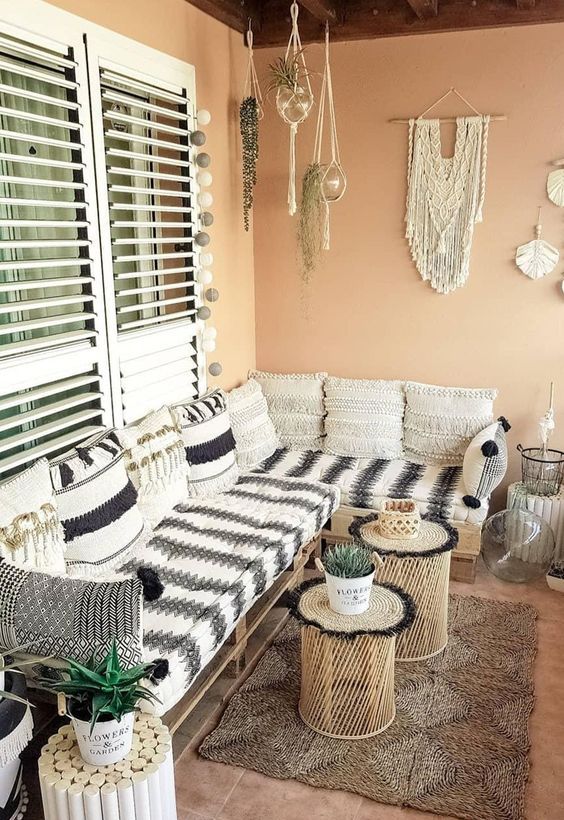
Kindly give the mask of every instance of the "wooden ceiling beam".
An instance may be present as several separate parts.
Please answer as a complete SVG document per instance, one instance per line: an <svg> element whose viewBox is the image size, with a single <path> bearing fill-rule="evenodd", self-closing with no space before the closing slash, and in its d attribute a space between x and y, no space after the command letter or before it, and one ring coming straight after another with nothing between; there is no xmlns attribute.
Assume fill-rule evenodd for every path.
<svg viewBox="0 0 564 820"><path fill-rule="evenodd" d="M248 28L248 12L245 6L235 0L187 0L192 5L233 29L242 33Z"/></svg>
<svg viewBox="0 0 564 820"><path fill-rule="evenodd" d="M516 4L518 9L525 10L529 10L535 8L535 0L516 0Z"/></svg>
<svg viewBox="0 0 564 820"><path fill-rule="evenodd" d="M324 23L326 22L333 23L337 22L337 11L331 0L300 0L302 6L316 19Z"/></svg>
<svg viewBox="0 0 564 820"><path fill-rule="evenodd" d="M458 0L441 0L438 14L421 19L413 14L405 2L397 4L391 0L349 0L342 25L331 27L331 41L350 41L395 36L474 30L525 25L564 22L564 0L544 0L536 5L518 8L516 0L512 4L498 0L477 0L476 5ZM287 44L289 29L286 0L269 0L263 11L263 28L255 37L255 48L279 46ZM303 43L323 42L324 37L324 25L309 14L300 16L300 35ZM532 0L520 0L527 3Z"/></svg>
<svg viewBox="0 0 564 820"><path fill-rule="evenodd" d="M409 5L419 19L423 20L431 18L436 16L438 11L438 0L407 0ZM520 0L516 1L520 3Z"/></svg>

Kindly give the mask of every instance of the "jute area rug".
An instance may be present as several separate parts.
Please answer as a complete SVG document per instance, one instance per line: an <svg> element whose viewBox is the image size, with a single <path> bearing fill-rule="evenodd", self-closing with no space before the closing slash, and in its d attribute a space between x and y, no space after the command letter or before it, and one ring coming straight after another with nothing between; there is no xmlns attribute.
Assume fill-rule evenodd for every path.
<svg viewBox="0 0 564 820"><path fill-rule="evenodd" d="M232 697L218 727L204 741L199 751L205 758L259 771L269 777L298 780L319 788L347 790L382 803L407 806L471 820L524 820L524 790L528 774L528 718L534 703L532 668L536 647L535 609L529 605L450 595L450 640L444 654L425 662L396 664L396 694L397 716L392 726L380 735L367 740L343 741L320 736L302 723L297 711L300 683L300 630L294 622L288 624L239 691Z"/></svg>

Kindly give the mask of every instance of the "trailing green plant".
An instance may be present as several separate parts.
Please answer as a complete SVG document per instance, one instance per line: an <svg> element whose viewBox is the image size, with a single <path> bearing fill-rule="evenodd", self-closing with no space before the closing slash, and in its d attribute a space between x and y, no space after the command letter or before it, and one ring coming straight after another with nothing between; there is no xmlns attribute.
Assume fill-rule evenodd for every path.
<svg viewBox="0 0 564 820"><path fill-rule="evenodd" d="M138 710L138 703L142 698L154 702L160 702L154 693L138 683L143 679L150 676L155 667L155 662L146 662L128 669L123 669L114 639L111 649L99 664L93 658L85 665L71 659L66 659L68 668L61 673L64 677L56 681L49 678L39 678L39 683L54 692L64 694L69 700L69 710L71 715L81 720L90 720L92 730L96 722L103 716L120 721L124 715Z"/></svg>
<svg viewBox="0 0 564 820"><path fill-rule="evenodd" d="M306 73L303 67L302 58L302 51L292 56L288 54L279 58L269 65L269 83L267 89L268 94L281 88L287 88L294 90L299 83L301 77L305 76Z"/></svg>
<svg viewBox="0 0 564 820"><path fill-rule="evenodd" d="M359 578L370 574L374 568L373 560L369 551L363 546L356 544L343 543L337 544L327 550L323 557L323 564L327 572L333 576L343 578Z"/></svg>
<svg viewBox="0 0 564 820"><path fill-rule="evenodd" d="M243 185L243 213L245 230L249 231L249 213L253 205L253 190L257 180L256 166L259 152L258 135L259 107L257 99L252 95L244 98L240 106L240 130L242 141Z"/></svg>
<svg viewBox="0 0 564 820"><path fill-rule="evenodd" d="M300 249L302 274L305 281L309 281L311 274L315 268L322 249L323 240L324 206L321 195L322 171L320 163L312 163L306 168L302 182L302 194L299 211L298 234L298 244Z"/></svg>

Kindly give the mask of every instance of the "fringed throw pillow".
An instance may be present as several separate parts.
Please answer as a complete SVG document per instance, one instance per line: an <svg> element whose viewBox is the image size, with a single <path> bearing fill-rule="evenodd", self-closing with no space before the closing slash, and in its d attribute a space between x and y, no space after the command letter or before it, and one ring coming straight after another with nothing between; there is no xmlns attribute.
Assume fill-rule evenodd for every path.
<svg viewBox="0 0 564 820"><path fill-rule="evenodd" d="M141 580L137 578L113 582L99 582L53 576L35 571L31 572L0 561L0 599L2 603L2 617L0 621L0 643L5 650L25 648L25 652L32 655L70 658L86 663L94 654L101 661L115 638L119 654L126 665L134 665L142 660L142 621L143 587Z"/></svg>
<svg viewBox="0 0 564 820"><path fill-rule="evenodd" d="M125 465L133 484L138 492L138 504L143 516L152 526L156 526L169 511L186 497L186 480L188 469L184 448L179 428L174 420L168 407L163 408L146 416L140 423L116 432L125 452Z"/></svg>
<svg viewBox="0 0 564 820"><path fill-rule="evenodd" d="M11 563L54 573L65 574L65 542L49 471L48 459L43 458L14 477L0 484L0 557Z"/></svg>
<svg viewBox="0 0 564 820"><path fill-rule="evenodd" d="M508 465L508 458L506 432L511 428L505 417L500 417L498 420L479 432L471 441L464 455L463 464L463 480L466 491L463 500L466 506L474 509L480 507L482 499L487 499L504 478Z"/></svg>
<svg viewBox="0 0 564 820"><path fill-rule="evenodd" d="M324 383L327 373L295 374L279 374L259 371L249 372L249 378L255 379L261 386L268 405L268 411L281 445L293 450L323 450L325 404L324 403Z"/></svg>
<svg viewBox="0 0 564 820"><path fill-rule="evenodd" d="M325 422L326 437L324 450L332 454L355 457L374 457L388 459L400 458L402 454L402 428L405 402L403 384L399 381L352 379L329 377L325 381L325 404L327 411Z"/></svg>
<svg viewBox="0 0 564 820"><path fill-rule="evenodd" d="M201 398L173 408L175 419L180 428L187 461L189 466L188 493L192 496L205 496L228 490L237 482L238 472L235 454L235 442L228 413L226 395L222 390L218 389Z"/></svg>
<svg viewBox="0 0 564 820"><path fill-rule="evenodd" d="M144 524L137 502L137 491L126 471L123 450L114 431L103 431L65 454L51 461L51 475L67 546L65 558L68 575L82 577L90 577L102 575L123 563L134 549L141 544L150 533L150 528Z"/></svg>
<svg viewBox="0 0 564 820"><path fill-rule="evenodd" d="M404 442L405 458L420 463L461 465L466 450L472 438L493 420L493 402L497 394L496 389L481 389L446 387L407 382L405 387L406 395L406 407L404 423Z"/></svg>
<svg viewBox="0 0 564 820"><path fill-rule="evenodd" d="M254 379L249 379L245 385L231 390L227 397L229 415L236 446L236 455L239 468L252 468L271 455L279 445L275 429L268 413L268 407L260 384Z"/></svg>

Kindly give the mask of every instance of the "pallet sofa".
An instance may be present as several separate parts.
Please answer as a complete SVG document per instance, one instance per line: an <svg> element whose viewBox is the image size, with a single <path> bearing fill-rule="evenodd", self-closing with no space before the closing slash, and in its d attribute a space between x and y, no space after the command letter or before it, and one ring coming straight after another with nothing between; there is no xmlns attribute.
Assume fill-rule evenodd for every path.
<svg viewBox="0 0 564 820"><path fill-rule="evenodd" d="M366 418L366 395L362 396L360 427L354 428L359 401L332 402L324 373L290 377L259 373L227 395L218 389L199 399L156 411L138 424L119 431L105 430L48 463L44 459L0 486L0 631L0 644L9 650L26 645L29 657L50 656L49 666L57 666L64 657L84 658L103 653L114 638L123 657L132 664L142 658L155 661L153 686L170 729L176 729L230 661L241 672L249 640L285 591L301 581L307 561L321 550L321 538L328 542L346 539L351 518L377 508L385 497L414 498L422 510L451 520L462 535L453 577L471 578L473 568L455 569L478 554L480 526L487 514L487 489L502 477L506 465L505 426L492 420L491 391L463 397L466 404L476 397L480 411L469 429L467 418L449 434L445 419L425 421L432 434L460 445L476 432L489 444L473 464L476 481L469 496L467 464L429 464L393 455L395 437L409 438L403 383L382 383L353 383L353 394L368 386L373 417ZM339 454L330 449L377 447L380 440L387 442L381 455ZM460 413L460 393L447 394L447 409ZM346 408L335 423L334 406Z"/></svg>

